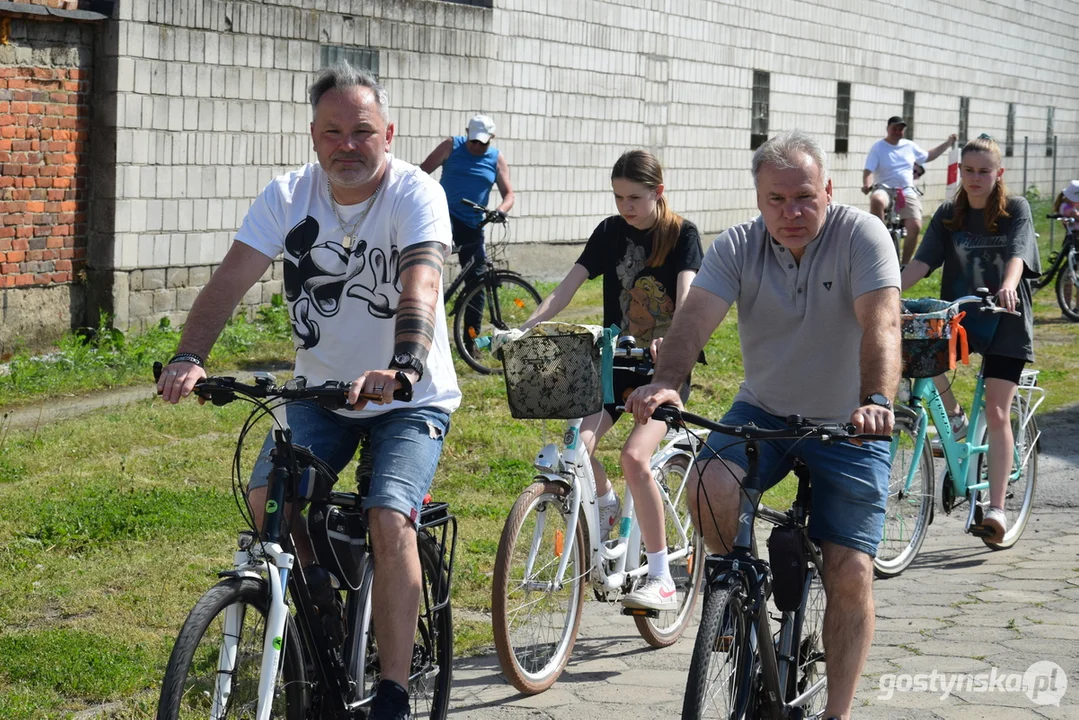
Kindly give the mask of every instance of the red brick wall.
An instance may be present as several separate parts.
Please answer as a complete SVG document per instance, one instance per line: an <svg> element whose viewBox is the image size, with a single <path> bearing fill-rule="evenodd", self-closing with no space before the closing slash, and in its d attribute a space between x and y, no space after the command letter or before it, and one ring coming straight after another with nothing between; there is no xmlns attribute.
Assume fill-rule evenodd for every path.
<svg viewBox="0 0 1079 720"><path fill-rule="evenodd" d="M90 103L90 72L88 68L9 66L0 68L0 288L49 285L77 280L86 256ZM48 5L60 6L55 0Z"/></svg>

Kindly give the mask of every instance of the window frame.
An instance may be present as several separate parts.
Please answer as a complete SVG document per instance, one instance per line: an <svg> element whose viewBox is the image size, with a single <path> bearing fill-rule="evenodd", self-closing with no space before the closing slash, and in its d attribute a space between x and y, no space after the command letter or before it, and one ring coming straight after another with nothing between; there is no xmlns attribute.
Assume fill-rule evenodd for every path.
<svg viewBox="0 0 1079 720"><path fill-rule="evenodd" d="M836 106L836 124L834 153L839 154L847 154L849 147L850 112L852 86L851 82L838 81L837 85Z"/></svg>
<svg viewBox="0 0 1079 720"><path fill-rule="evenodd" d="M768 140L769 122L770 84L770 71L754 70L751 100L751 136L750 149L755 150Z"/></svg>

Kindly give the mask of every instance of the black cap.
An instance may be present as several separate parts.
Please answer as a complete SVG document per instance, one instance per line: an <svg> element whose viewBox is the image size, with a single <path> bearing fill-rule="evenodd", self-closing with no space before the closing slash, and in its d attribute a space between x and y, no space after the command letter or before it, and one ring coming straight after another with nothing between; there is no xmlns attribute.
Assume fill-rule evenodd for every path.
<svg viewBox="0 0 1079 720"><path fill-rule="evenodd" d="M900 124L905 126L907 123L902 117L898 116L892 116L887 120L887 125Z"/></svg>

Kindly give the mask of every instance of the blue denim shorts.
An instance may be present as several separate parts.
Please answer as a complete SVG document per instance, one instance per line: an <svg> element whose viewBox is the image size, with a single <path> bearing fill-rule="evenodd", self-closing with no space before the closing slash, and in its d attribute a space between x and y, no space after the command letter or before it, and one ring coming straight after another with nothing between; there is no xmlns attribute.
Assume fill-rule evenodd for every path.
<svg viewBox="0 0 1079 720"><path fill-rule="evenodd" d="M847 442L835 442L827 446L815 438L798 441L766 441L760 443L759 470L763 489L767 490L781 481L791 471L795 458L801 459L811 473L812 485L809 532L816 542L826 541L854 549L875 557L882 535L884 516L888 494L891 462L888 442L865 442L860 447ZM745 470L749 468L744 442L731 436L712 432L698 456L699 467L703 470L708 462L719 462L716 456ZM722 423L735 425L753 423L763 429L783 429L787 427L785 418L774 416L748 403L736 401L722 419Z"/></svg>
<svg viewBox="0 0 1079 720"><path fill-rule="evenodd" d="M424 498L432 483L450 421L448 413L432 408L403 408L375 416L350 418L309 403L292 403L287 408L288 424L292 431L294 444L309 449L339 474L354 456L364 430L368 433L374 460L370 490L364 502L364 509L379 507L396 510L417 523ZM270 431L252 471L249 489L265 487L272 465L269 455L275 444Z"/></svg>

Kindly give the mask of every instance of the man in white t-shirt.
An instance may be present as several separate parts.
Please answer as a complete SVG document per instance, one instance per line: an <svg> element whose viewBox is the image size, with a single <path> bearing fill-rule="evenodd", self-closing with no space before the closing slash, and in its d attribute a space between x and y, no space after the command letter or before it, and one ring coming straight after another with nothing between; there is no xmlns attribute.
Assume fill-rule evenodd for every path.
<svg viewBox="0 0 1079 720"><path fill-rule="evenodd" d="M253 203L228 253L192 306L176 355L165 368L158 389L172 404L191 393L196 381L205 376L202 363L241 298L280 255L284 262L284 286L297 350L296 371L314 385L327 380L353 380L348 400L355 410L333 412L315 405L291 404L287 413L294 443L308 448L340 473L355 452L361 434L367 434L374 467L365 502L376 565L372 602L382 678L371 711L371 720L399 720L409 717L407 686L421 590L415 526L435 471L452 412L461 400L448 344L441 277L444 257L451 247L451 229L445 192L429 175L389 154L394 131L385 91L369 73L341 64L320 72L310 90L313 117L311 131L318 162L273 179ZM250 479L248 502L261 526L273 439L268 436ZM314 560L305 528L293 528L299 559L308 578L329 576ZM411 403L394 402L394 392L403 387L412 389ZM371 404L359 399L360 392L382 396Z"/></svg>
<svg viewBox="0 0 1079 720"><path fill-rule="evenodd" d="M882 189L873 189L875 185L882 185L895 190L899 217L903 219L906 232L901 262L904 266L910 262L916 248L922 225L922 208L919 195L914 186L914 166L929 162L937 158L956 141L957 137L954 133L944 142L927 152L903 136L907 123L900 116L893 116L887 120L887 134L884 138L875 142L868 153L863 174L863 193L870 194L870 211L884 221L884 213L893 201L888 192Z"/></svg>

